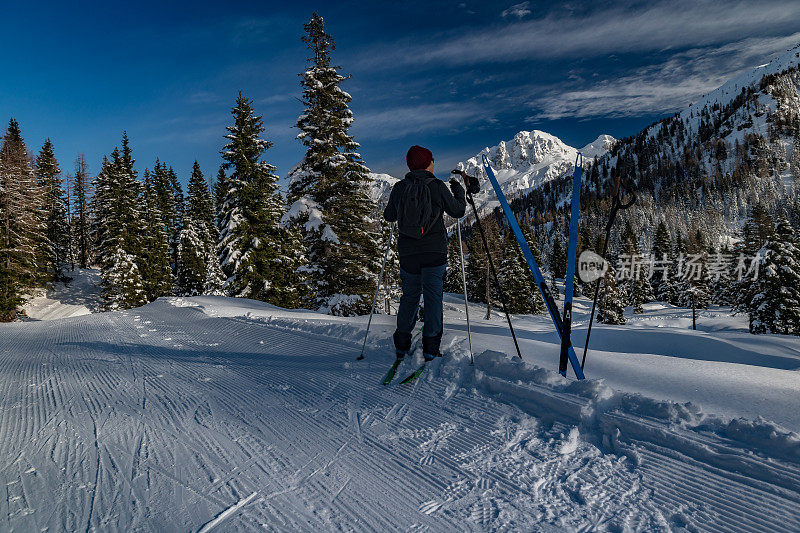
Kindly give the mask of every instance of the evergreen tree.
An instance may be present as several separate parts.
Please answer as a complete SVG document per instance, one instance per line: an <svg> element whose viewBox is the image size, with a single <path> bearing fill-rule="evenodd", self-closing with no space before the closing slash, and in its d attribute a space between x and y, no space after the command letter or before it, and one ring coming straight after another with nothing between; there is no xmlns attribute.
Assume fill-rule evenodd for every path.
<svg viewBox="0 0 800 533"><path fill-rule="evenodd" d="M651 256L654 261L659 262L664 266L664 261L668 262L672 254L672 244L670 235L664 220L660 220L654 235L651 251ZM667 301L674 289L671 285L673 281L669 275L669 271L667 268L654 272L650 281L653 291L654 299L661 301Z"/></svg>
<svg viewBox="0 0 800 533"><path fill-rule="evenodd" d="M219 293L224 281L216 251L218 232L214 222L214 211L212 197L207 183L198 164L195 160L188 186L188 198L184 212L177 259L178 283L179 291L185 295L194 295L207 293Z"/></svg>
<svg viewBox="0 0 800 533"><path fill-rule="evenodd" d="M396 246L394 245L389 248L389 254L386 261L383 284L381 291L384 301L384 309L387 315L391 313L391 302L399 300L401 293L401 285L399 259ZM381 237L379 249L386 250L387 241L390 233L392 224L385 221L381 220ZM444 284L447 284L450 274L449 270ZM376 305L376 312L380 312L380 307ZM460 285L460 271L459 269L458 279ZM457 242L457 236L451 238ZM460 287L456 292L461 292ZM460 270L460 264L457 264ZM398 236L395 234L394 239Z"/></svg>
<svg viewBox="0 0 800 533"><path fill-rule="evenodd" d="M561 298L561 293L555 276L551 271L550 275L550 279L548 284L548 288L552 297L553 297L554 301L558 302Z"/></svg>
<svg viewBox="0 0 800 533"><path fill-rule="evenodd" d="M749 303L750 329L751 333L775 333L800 335L800 246L794 229L785 217L781 217L777 223L772 237L764 247L765 262L761 269L759 279L753 285L752 298Z"/></svg>
<svg viewBox="0 0 800 533"><path fill-rule="evenodd" d="M455 293L459 293L463 292L461 266L461 253L459 249L459 240L457 235L453 234L450 238L448 244L448 260L444 288L445 292Z"/></svg>
<svg viewBox="0 0 800 533"><path fill-rule="evenodd" d="M12 118L2 139L0 150L0 320L9 320L15 318L17 308L22 302L21 292L40 281L38 265L42 263L42 246L46 241L46 226L43 219L44 194L34 175L27 149L24 143L18 123Z"/></svg>
<svg viewBox="0 0 800 533"><path fill-rule="evenodd" d="M597 317L598 322L615 325L623 325L627 322L624 316L624 305L617 286L615 272L614 268L609 263L609 268L604 276L599 297Z"/></svg>
<svg viewBox="0 0 800 533"><path fill-rule="evenodd" d="M563 279L566 275L566 271L567 251L560 232L555 226L554 228L553 243L549 263L551 273L558 279Z"/></svg>
<svg viewBox="0 0 800 533"><path fill-rule="evenodd" d="M170 263L174 273L176 269L177 248L180 236L179 211L177 200L182 198L182 191L180 195L175 188L177 184L177 178L173 170L156 158L152 176L152 186L155 203L154 207L160 214L163 232L167 235L168 239Z"/></svg>
<svg viewBox="0 0 800 533"><path fill-rule="evenodd" d="M167 169L167 174L169 181L169 188L173 196L174 211L170 219L166 221L169 227L170 233L170 245L172 256L173 269L177 270L177 264L178 248L183 221L184 205L184 197L182 189L176 173L171 166Z"/></svg>
<svg viewBox="0 0 800 533"><path fill-rule="evenodd" d="M109 309L129 308L142 305L148 301L147 290L139 266L148 259L145 249L148 239L147 221L141 184L137 181L132 154L127 134L123 133L121 150L115 147L110 162L106 159L96 183L95 205L98 242L98 257L101 265L102 293Z"/></svg>
<svg viewBox="0 0 800 533"><path fill-rule="evenodd" d="M681 232L678 232L675 239L675 245L672 252L670 272L669 277L673 281L671 285L672 292L668 296L668 303L677 306L684 304L684 298L688 290L688 282L684 276L685 264L687 260L687 249L685 239Z"/></svg>
<svg viewBox="0 0 800 533"><path fill-rule="evenodd" d="M711 303L711 281L708 270L708 249L705 237L702 231L698 228L695 232L692 240L690 244L690 252L699 259L700 264L699 275L690 280L690 286L691 292L690 297L685 301L685 305L689 307L693 305L698 308L707 308Z"/></svg>
<svg viewBox="0 0 800 533"><path fill-rule="evenodd" d="M755 258L760 252L772 233L771 229L765 228L766 212L761 204L756 204L749 210L747 218L741 230L741 240L736 244L735 251L737 257ZM727 299L731 301L735 310L750 313L750 305L758 290L758 284L754 284L749 276L741 276L742 280L737 278L730 285ZM752 331L752 314L750 327Z"/></svg>
<svg viewBox="0 0 800 533"><path fill-rule="evenodd" d="M114 161L114 166L117 170L116 194L119 218L117 227L120 232L125 251L132 254L137 261L144 247L143 238L146 232L146 225L144 215L145 210L142 185L137 179L137 175L134 169L134 161L127 133L123 132L121 144L121 150L118 160Z"/></svg>
<svg viewBox="0 0 800 533"><path fill-rule="evenodd" d="M467 241L468 252L469 250L466 266L466 275L468 298L470 301L481 302L486 302L486 298L488 277L487 278L488 269L486 255L479 236L475 234L477 230L472 232L472 238Z"/></svg>
<svg viewBox="0 0 800 533"><path fill-rule="evenodd" d="M84 269L88 267L90 260L91 245L90 236L90 221L91 217L89 209L90 185L87 166L84 155L80 154L76 160L75 165L75 175L73 179L73 187L75 202L75 238L77 250L78 262L79 266Z"/></svg>
<svg viewBox="0 0 800 533"><path fill-rule="evenodd" d="M217 177L213 184L215 224L217 228L221 227L222 213L222 206L223 206L226 193L226 185L227 179L224 168L224 163L218 170Z"/></svg>
<svg viewBox="0 0 800 533"><path fill-rule="evenodd" d="M137 265L134 256L128 254L121 248L116 248L109 259L108 268L102 271L102 294L106 303L106 308L110 310L123 309L144 305L147 301L143 282Z"/></svg>
<svg viewBox="0 0 800 533"><path fill-rule="evenodd" d="M225 171L231 171L225 180L225 196L221 210L219 249L222 269L227 277L226 289L230 295L262 300L284 307L298 307L302 295L298 268L301 259L298 236L292 230L284 228L280 224L283 208L283 200L278 189L278 177L273 173L276 168L262 160L262 155L273 143L259 137L264 130L261 116L254 115L251 102L240 93L232 112L234 124L227 127L228 133L225 137L228 141L222 151Z"/></svg>
<svg viewBox="0 0 800 533"><path fill-rule="evenodd" d="M152 301L159 297L173 294L174 280L171 265L169 238L166 232L162 214L158 206L158 200L152 182L152 175L145 170L145 183L143 196L145 229L142 248L137 259L137 266L142 279L142 283L147 300Z"/></svg>
<svg viewBox="0 0 800 533"><path fill-rule="evenodd" d="M511 231L507 231L505 238L506 255L501 264L500 271L500 276L506 296L508 312L518 314L543 314L546 309L534 279L515 237ZM529 245L535 258L539 261L538 250L534 241L527 236Z"/></svg>
<svg viewBox="0 0 800 533"><path fill-rule="evenodd" d="M309 274L310 304L333 314L347 315L368 312L375 287L375 273L379 267L379 252L376 245L380 236L380 224L370 219L376 208L368 193L369 171L356 151L359 146L348 132L354 117L348 106L352 98L339 87L345 77L339 74L340 67L332 65L331 53L336 48L332 37L325 32L323 19L315 13L304 27L307 34L302 38L311 52L310 65L302 77L304 112L298 119L299 138L306 149L306 155L290 173L289 200L292 204L286 220L302 230L307 260L304 270Z"/></svg>
<svg viewBox="0 0 800 533"><path fill-rule="evenodd" d="M634 232L630 221L627 221L622 233L621 239L622 243L622 253L628 258L631 271L622 284L621 291L623 298L632 306L634 314L639 314L643 313L643 304L653 300L653 290L650 283L646 266L642 264L643 262L639 249L638 240Z"/></svg>
<svg viewBox="0 0 800 533"><path fill-rule="evenodd" d="M46 239L42 240L42 256L46 262L39 266L46 273L46 277L59 282L63 277L63 269L67 261L69 246L69 227L67 217L67 208L60 168L54 153L52 143L48 137L45 142L36 160L35 168L38 184L42 191L44 203L43 208L46 227Z"/></svg>
<svg viewBox="0 0 800 533"><path fill-rule="evenodd" d="M93 181L94 194L91 199L91 211L93 215L90 226L90 238L96 262L101 265L106 264L112 251L111 244L109 238L110 233L109 229L112 223L112 204L114 192L112 186L112 175L113 171L111 163L105 155L101 164L101 169Z"/></svg>

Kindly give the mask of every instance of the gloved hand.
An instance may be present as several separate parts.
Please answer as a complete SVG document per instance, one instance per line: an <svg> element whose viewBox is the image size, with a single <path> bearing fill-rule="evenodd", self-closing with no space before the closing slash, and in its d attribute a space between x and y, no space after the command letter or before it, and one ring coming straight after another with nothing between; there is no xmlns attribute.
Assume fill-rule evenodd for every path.
<svg viewBox="0 0 800 533"><path fill-rule="evenodd" d="M463 198L465 195L464 189L461 185L457 180L453 178L449 182L451 191L454 197L459 198Z"/></svg>
<svg viewBox="0 0 800 533"><path fill-rule="evenodd" d="M463 179L467 187L467 192L470 194L477 194L480 190L480 184L477 178L467 175L465 171L458 169L454 169L451 174L456 174L460 175Z"/></svg>
<svg viewBox="0 0 800 533"><path fill-rule="evenodd" d="M469 176L464 176L467 184L467 189L470 194L476 194L480 192L480 184L477 178Z"/></svg>

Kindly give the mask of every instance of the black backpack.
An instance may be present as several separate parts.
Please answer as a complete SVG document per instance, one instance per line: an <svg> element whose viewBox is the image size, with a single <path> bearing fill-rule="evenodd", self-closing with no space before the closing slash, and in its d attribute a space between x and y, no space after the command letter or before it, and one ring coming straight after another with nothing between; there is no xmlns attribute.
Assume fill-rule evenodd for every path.
<svg viewBox="0 0 800 533"><path fill-rule="evenodd" d="M428 184L431 179L429 177L406 177L406 184L398 203L398 230L400 234L416 239L421 239L437 221L439 213L435 211L432 203L430 190Z"/></svg>

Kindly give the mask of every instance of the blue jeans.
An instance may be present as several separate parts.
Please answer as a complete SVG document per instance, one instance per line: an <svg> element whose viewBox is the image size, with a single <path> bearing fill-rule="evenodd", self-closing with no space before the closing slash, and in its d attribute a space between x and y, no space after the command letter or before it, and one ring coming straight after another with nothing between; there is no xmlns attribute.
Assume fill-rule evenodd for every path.
<svg viewBox="0 0 800 533"><path fill-rule="evenodd" d="M443 328L443 288L446 265L421 268L420 274L411 274L401 268L402 294L400 301L397 318L397 331L395 335L395 345L399 352L407 351L410 347L411 333L416 323L419 301L421 294L424 299L424 313L423 352L429 355L438 355Z"/></svg>

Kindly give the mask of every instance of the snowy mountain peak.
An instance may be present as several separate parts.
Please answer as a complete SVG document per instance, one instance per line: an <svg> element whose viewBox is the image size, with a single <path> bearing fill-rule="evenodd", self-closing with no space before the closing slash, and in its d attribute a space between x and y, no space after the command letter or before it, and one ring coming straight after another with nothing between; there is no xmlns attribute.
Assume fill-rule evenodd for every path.
<svg viewBox="0 0 800 533"><path fill-rule="evenodd" d="M511 141L501 141L497 146L490 148L485 148L476 156L468 161L475 159L479 163L482 155L486 154L496 169L520 169L525 166L529 167L541 163L549 158L554 158L564 157L575 150L558 138L543 131L535 130L531 131L522 131L516 134Z"/></svg>
<svg viewBox="0 0 800 533"><path fill-rule="evenodd" d="M592 142L580 149L580 153L588 160L597 157L599 158L610 150L616 140L613 136L603 134L599 136Z"/></svg>
<svg viewBox="0 0 800 533"><path fill-rule="evenodd" d="M540 186L546 182L572 172L579 149L570 146L554 135L538 130L518 132L511 141L502 141L497 146L485 148L475 156L457 165L469 174L479 177L482 182L482 192L475 196L477 203L494 206L493 195L488 195L491 185L485 181L485 175L482 164L482 155L487 156L506 195L513 197L524 194ZM601 135L580 150L589 163L595 156L600 157L608 151L616 140L611 135Z"/></svg>

